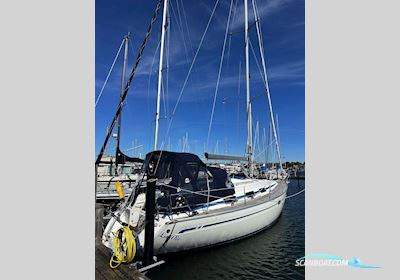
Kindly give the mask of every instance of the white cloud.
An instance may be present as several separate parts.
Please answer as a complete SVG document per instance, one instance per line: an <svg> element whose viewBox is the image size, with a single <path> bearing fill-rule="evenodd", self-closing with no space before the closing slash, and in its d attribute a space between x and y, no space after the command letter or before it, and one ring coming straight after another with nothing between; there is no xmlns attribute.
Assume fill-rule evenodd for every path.
<svg viewBox="0 0 400 280"><path fill-rule="evenodd" d="M261 22L267 17L279 11L286 6L290 2L294 0L260 0L256 2ZM232 20L231 27L232 31L239 29L244 29L244 4L238 4L235 16ZM249 16L249 23L254 22L254 18L252 2L250 0L248 4Z"/></svg>
<svg viewBox="0 0 400 280"><path fill-rule="evenodd" d="M294 80L298 78L304 79L304 62L305 61L301 60L299 61L291 62L271 68L268 72L269 76L268 77L269 79L280 80L286 80L291 79L289 80Z"/></svg>

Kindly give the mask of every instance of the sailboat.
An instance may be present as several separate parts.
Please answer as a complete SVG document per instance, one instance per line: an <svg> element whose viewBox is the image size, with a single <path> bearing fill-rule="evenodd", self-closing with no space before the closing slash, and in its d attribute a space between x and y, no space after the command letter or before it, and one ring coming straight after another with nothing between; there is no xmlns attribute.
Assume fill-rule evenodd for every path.
<svg viewBox="0 0 400 280"><path fill-rule="evenodd" d="M113 206L113 204L118 203L121 198L129 196L139 180L139 175L143 161L142 159L125 155L120 149L121 128L122 114L119 114L118 121L117 133L112 136L116 138L116 143L115 156L102 156L96 164L96 202L104 205ZM122 98L125 82L126 71L128 56L128 46L130 39L130 34L128 33L123 39L123 40L115 58L109 73L110 74L123 45L124 47L124 51L122 73L121 88L120 99ZM102 91L100 91L96 105L101 95ZM102 88L103 91L106 81ZM108 74L106 82L109 76Z"/></svg>
<svg viewBox="0 0 400 280"><path fill-rule="evenodd" d="M103 233L102 241L105 246L115 251L122 249L116 246L115 238L127 239L122 237L121 229L128 227L133 236L137 255L144 255L146 239L153 239L155 255L196 249L219 245L249 236L272 226L279 217L284 206L287 192L288 178L286 173L275 180L257 179L254 175L254 169L252 145L252 130L249 70L248 0L244 0L246 73L247 119L247 156L248 178L242 179L230 178L224 169L208 166L196 155L189 153L181 153L162 150L157 150L160 104L160 95L162 74L164 39L168 5L168 0L163 0L164 4L161 34L160 61L154 151L146 155L143 166L142 178L128 199L114 212ZM252 0L254 14L257 18L256 25L262 62L271 123L281 170L283 174L282 164L272 108L267 76L258 15L254 0ZM146 212L150 204L146 199L150 173L155 182L155 206L147 214L154 217L154 231L146 234ZM208 158L218 158L218 155L206 154ZM129 87L128 82L124 96ZM121 110L119 105L117 113Z"/></svg>

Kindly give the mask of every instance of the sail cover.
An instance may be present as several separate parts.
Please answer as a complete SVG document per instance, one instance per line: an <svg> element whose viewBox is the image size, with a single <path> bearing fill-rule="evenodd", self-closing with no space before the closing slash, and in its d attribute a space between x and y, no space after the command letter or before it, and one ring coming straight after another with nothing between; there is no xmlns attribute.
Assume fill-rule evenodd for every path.
<svg viewBox="0 0 400 280"><path fill-rule="evenodd" d="M134 157L130 157L126 155L118 148L117 151L117 155L116 160L118 164L125 164L126 162L137 163L142 163L145 161L142 159Z"/></svg>
<svg viewBox="0 0 400 280"><path fill-rule="evenodd" d="M157 202L161 210L177 211L190 209L194 207L220 198L229 196L234 194L234 188L230 181L226 171L222 169L213 167L208 167L202 162L198 156L190 153L180 153L165 151L155 151L150 153L146 156L144 168L148 167L159 181L157 188L159 190ZM210 198L207 197L210 190Z"/></svg>

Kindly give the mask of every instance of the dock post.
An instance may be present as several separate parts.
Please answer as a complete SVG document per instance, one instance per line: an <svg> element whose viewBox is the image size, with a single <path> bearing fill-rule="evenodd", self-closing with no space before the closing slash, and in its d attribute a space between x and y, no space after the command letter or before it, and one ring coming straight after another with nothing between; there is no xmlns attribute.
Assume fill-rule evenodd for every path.
<svg viewBox="0 0 400 280"><path fill-rule="evenodd" d="M153 263L154 249L154 225L155 203L155 194L156 178L149 172L147 172L147 179L146 198L146 202L145 209L146 213L145 218L145 233L144 256L144 266L147 266Z"/></svg>
<svg viewBox="0 0 400 280"><path fill-rule="evenodd" d="M96 216L95 223L95 243L97 244L101 244L102 239L103 227L104 209L104 208L102 205L98 204L96 204L95 212Z"/></svg>

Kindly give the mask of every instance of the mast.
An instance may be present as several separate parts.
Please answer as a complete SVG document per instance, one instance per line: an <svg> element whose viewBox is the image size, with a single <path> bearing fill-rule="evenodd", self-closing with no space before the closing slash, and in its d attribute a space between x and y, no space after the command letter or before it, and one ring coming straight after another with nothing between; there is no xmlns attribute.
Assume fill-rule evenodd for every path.
<svg viewBox="0 0 400 280"><path fill-rule="evenodd" d="M122 72L121 84L120 99L120 104L122 101L122 99L125 87L125 82L126 70L128 54L128 43L130 34L128 31L128 33L124 38L125 43L124 52L124 56ZM122 110L118 117L117 138L116 150L115 167L115 175L117 175L118 163L118 159L117 161L119 151L120 149L120 136L121 128L122 114Z"/></svg>
<svg viewBox="0 0 400 280"><path fill-rule="evenodd" d="M250 80L249 67L249 44L248 39L249 41L248 32L248 0L244 0L245 18L245 46L246 68L246 98L247 104L246 108L247 114L247 148L250 177L253 177L254 174L253 169L253 160L252 139L252 124L251 113L250 90L250 83L249 78Z"/></svg>
<svg viewBox="0 0 400 280"><path fill-rule="evenodd" d="M163 20L162 24L161 37L160 56L159 63L158 80L157 101L156 120L155 133L154 150L157 150L158 144L159 118L160 120L160 101L162 85L162 74L164 50L165 33L167 26L166 22L167 16L168 0L164 0Z"/></svg>
<svg viewBox="0 0 400 280"><path fill-rule="evenodd" d="M109 140L111 136L112 131L114 128L117 121L118 117L121 112L122 108L122 104L125 100L139 64L143 56L144 51L146 47L155 21L157 17L159 11L161 7L162 0L158 0L157 5L152 18L146 34L144 39L140 47L140 49L135 61L134 65L130 74L122 96L122 102L119 102L116 112L111 122L110 128L100 149L99 153L95 162L96 164L100 163Z"/></svg>
<svg viewBox="0 0 400 280"><path fill-rule="evenodd" d="M255 135L254 146L254 150L258 149L257 150L257 156L260 151L260 138L259 123L257 119L256 124Z"/></svg>
<svg viewBox="0 0 400 280"><path fill-rule="evenodd" d="M280 138L281 140L280 135L279 122L278 118L278 114L276 114L276 121L277 135L277 140L280 145Z"/></svg>
<svg viewBox="0 0 400 280"><path fill-rule="evenodd" d="M268 156L267 149L267 145L266 130L264 126L263 131L263 147L264 153L265 165L267 168L267 163L268 159L267 154Z"/></svg>
<svg viewBox="0 0 400 280"><path fill-rule="evenodd" d="M280 147L281 142L280 144L281 137L279 124L278 115L279 114L276 114L276 119L277 135L277 140ZM282 166L281 167L283 171L284 169L282 168L284 164L286 169L286 166L285 161L283 161ZM283 156L282 159L283 160L284 160L284 158Z"/></svg>
<svg viewBox="0 0 400 280"><path fill-rule="evenodd" d="M271 123L269 123L269 157L271 161L270 160L271 168L272 169L273 169L274 163L273 149L273 145L271 144L273 144L272 127Z"/></svg>
<svg viewBox="0 0 400 280"><path fill-rule="evenodd" d="M279 145L280 136L279 133L279 125L278 118L278 114L276 114L276 124L277 132L277 136L276 140ZM277 166L276 170L277 174L277 177L279 177L279 171ZM282 166L281 162L280 164L281 170L283 169Z"/></svg>
<svg viewBox="0 0 400 280"><path fill-rule="evenodd" d="M253 11L255 16L256 22L256 27L258 38L259 48L261 56L262 61L262 65L264 74L264 78L267 95L269 108L270 116L272 127L275 143L279 161L279 163L281 170L283 170L282 161L279 144L277 137L277 132L276 130L274 117L271 99L269 87L268 82L266 66L264 55L264 51L262 42L260 26L260 21L258 13L256 8L255 1L256 0L252 0Z"/></svg>

